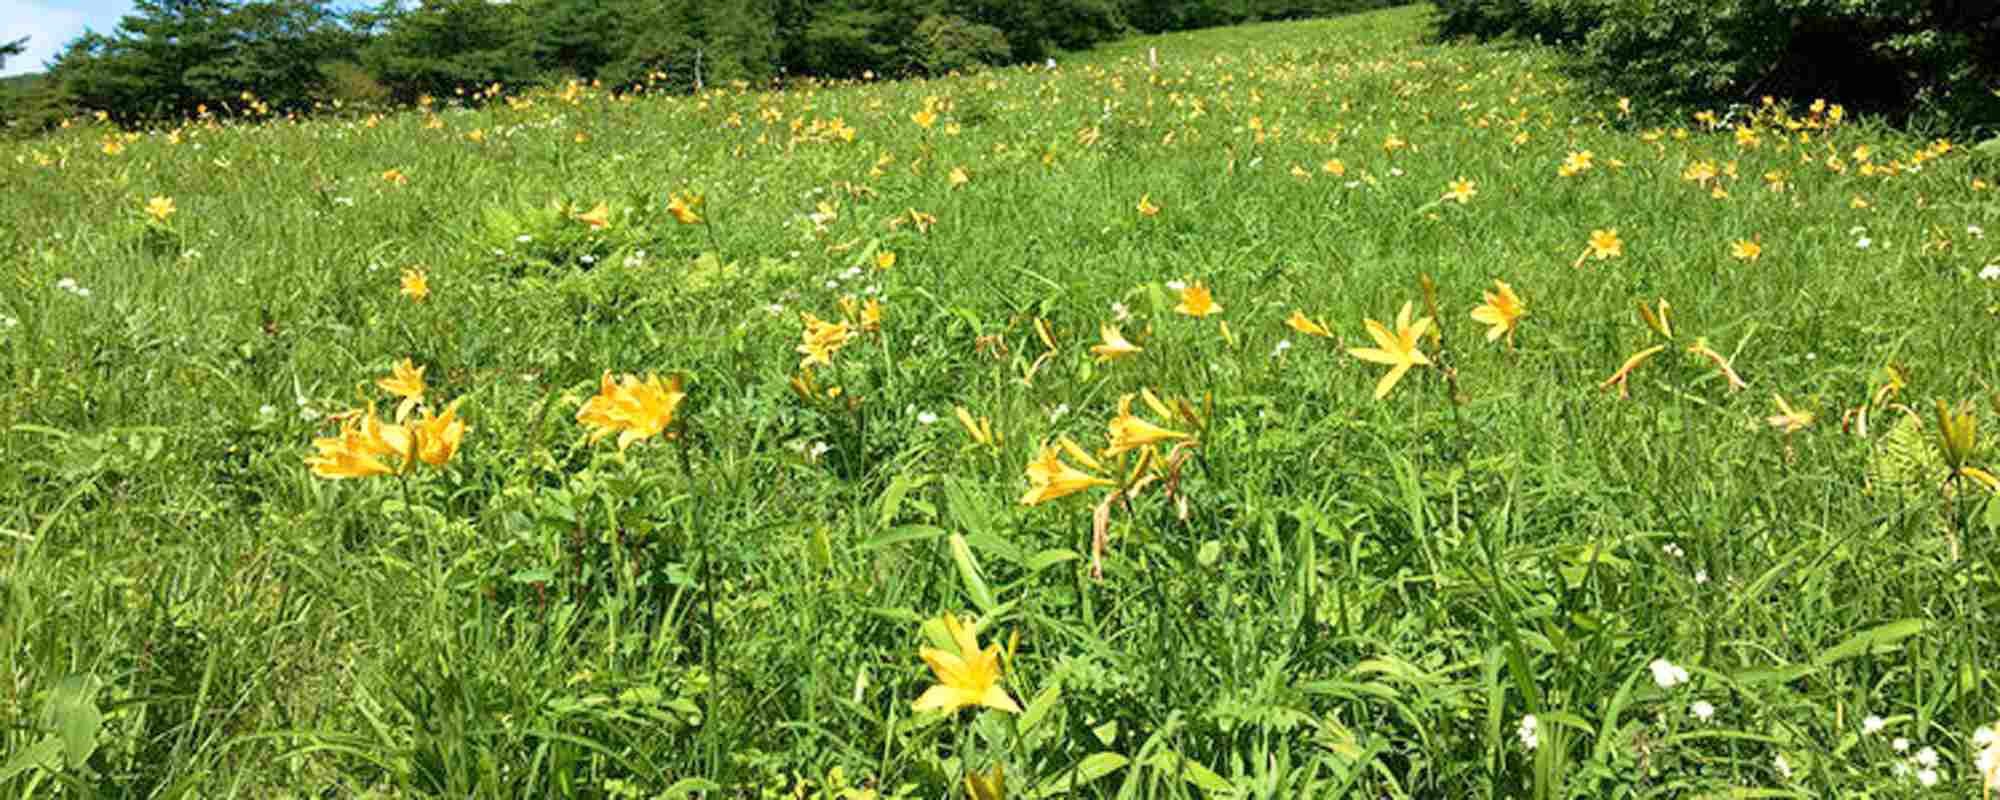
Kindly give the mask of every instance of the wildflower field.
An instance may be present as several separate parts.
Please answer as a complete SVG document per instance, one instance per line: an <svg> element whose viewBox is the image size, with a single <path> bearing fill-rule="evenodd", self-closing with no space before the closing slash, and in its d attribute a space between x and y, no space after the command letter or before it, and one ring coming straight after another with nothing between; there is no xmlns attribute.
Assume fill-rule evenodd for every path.
<svg viewBox="0 0 2000 800"><path fill-rule="evenodd" d="M1542 50L1433 44L1418 6L1348 18L1131 39L1057 63L927 81L711 87L696 96L486 87L400 111L289 122L249 99L174 128L128 134L84 119L48 138L0 144L0 555L0 787L13 797L974 797L1969 797L2000 778L2000 562L1994 419L2000 412L2000 157L1849 114L1836 99L1691 110L1591 92Z"/></svg>

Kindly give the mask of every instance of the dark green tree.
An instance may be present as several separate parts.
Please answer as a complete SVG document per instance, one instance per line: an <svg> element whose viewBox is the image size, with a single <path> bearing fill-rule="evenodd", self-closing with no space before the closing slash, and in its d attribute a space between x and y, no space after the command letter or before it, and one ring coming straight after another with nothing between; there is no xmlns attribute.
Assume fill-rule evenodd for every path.
<svg viewBox="0 0 2000 800"><path fill-rule="evenodd" d="M382 30L361 50L362 63L401 101L410 101L421 95L452 96L457 92L471 93L493 83L516 85L534 82L540 75L532 49L532 23L527 6L513 3L498 4L483 0L423 0L417 7L405 10L384 5L390 11L379 20Z"/></svg>
<svg viewBox="0 0 2000 800"><path fill-rule="evenodd" d="M352 39L338 24L326 0L137 0L133 13L124 17L110 35L88 31L68 44L53 64L51 75L80 109L106 111L122 122L186 114L200 104L233 103L247 91L276 108L307 108L323 87L319 63L353 48Z"/></svg>
<svg viewBox="0 0 2000 800"><path fill-rule="evenodd" d="M18 56L25 52L28 36L17 40L0 45L0 69L4 69L6 63L9 58Z"/></svg>

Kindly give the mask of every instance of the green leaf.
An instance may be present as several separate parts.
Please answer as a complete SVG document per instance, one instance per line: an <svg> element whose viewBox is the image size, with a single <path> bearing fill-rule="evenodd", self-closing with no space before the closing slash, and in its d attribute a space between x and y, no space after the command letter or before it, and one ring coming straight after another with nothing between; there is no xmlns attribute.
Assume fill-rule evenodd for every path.
<svg viewBox="0 0 2000 800"><path fill-rule="evenodd" d="M1018 731L1023 738L1033 731L1056 706L1061 698L1060 684L1056 684L1043 689L1028 705L1018 720Z"/></svg>
<svg viewBox="0 0 2000 800"><path fill-rule="evenodd" d="M103 714L93 700L98 685L95 676L73 675L60 680L53 691L49 709L50 721L63 741L66 760L70 765L80 765L86 762L96 747L97 737L103 721Z"/></svg>
<svg viewBox="0 0 2000 800"><path fill-rule="evenodd" d="M1853 657L1870 653L1885 653L1894 649L1904 639L1921 632L1929 625L1926 621L1912 618L1884 624L1858 633L1839 644L1822 652L1812 660L1815 665L1824 666Z"/></svg>
<svg viewBox="0 0 2000 800"><path fill-rule="evenodd" d="M1106 752L1099 752L1086 757L1072 770L1050 777L1025 795L1030 799L1070 794L1075 788L1085 785L1126 766L1130 760L1121 754Z"/></svg>
<svg viewBox="0 0 2000 800"><path fill-rule="evenodd" d="M53 736L44 738L35 744L11 755L4 764L0 764L0 784L5 784L15 777L31 769L39 768L52 770L61 768L59 760L64 748L64 743L60 738Z"/></svg>
<svg viewBox="0 0 2000 800"><path fill-rule="evenodd" d="M993 596L990 588L980 573L976 560L964 536L957 534L951 534L949 541L952 556L964 588L972 601L983 613L991 614L998 605Z"/></svg>
<svg viewBox="0 0 2000 800"><path fill-rule="evenodd" d="M873 550L904 542L935 539L948 534L944 529L928 525L908 525L890 529L863 542L856 549L860 551Z"/></svg>

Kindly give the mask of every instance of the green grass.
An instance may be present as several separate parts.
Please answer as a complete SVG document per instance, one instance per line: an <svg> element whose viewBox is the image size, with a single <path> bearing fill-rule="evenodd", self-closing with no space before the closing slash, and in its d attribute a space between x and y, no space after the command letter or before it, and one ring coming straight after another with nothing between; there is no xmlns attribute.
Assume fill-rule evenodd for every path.
<svg viewBox="0 0 2000 800"><path fill-rule="evenodd" d="M2000 716L1994 664L1998 505L1967 481L1947 490L1933 401L1973 399L1991 438L2000 292L2000 202L1993 161L1856 120L1824 127L1805 109L1718 109L1732 124L1758 120L1755 148L1676 109L1591 95L1543 51L1433 45L1418 7L1345 19L1132 39L1045 70L684 98L533 95L515 104L299 123L232 119L140 135L110 156L101 126L0 147L0 366L12 379L0 403L0 788L23 797L374 797L963 796L963 774L1004 763L1012 797L1395 797L1970 796L1980 789L1973 732ZM1092 509L1111 489L1022 506L1037 445L1065 435L1097 451L1122 397L1146 388L1197 413L1141 416L1200 438L1129 504L1110 506L1101 580L1092 576ZM323 481L302 464L340 411L394 399L372 385L404 357L425 368L432 408L454 398L471 428L450 465L400 477ZM932 676L919 656L947 611L979 616L981 644L1017 641L1002 685L1028 712L913 713ZM573 419L606 372L681 374L688 390L674 433L619 450ZM1371 396L1384 368L1347 355L1408 301L1426 315L1420 275L1434 280L1441 343L1383 401ZM842 295L881 298L882 330L857 336L796 395L802 313L838 320ZM1488 342L1468 314L1497 277L1528 303L1512 346ZM1203 321L1175 314L1171 280L1202 281L1225 310ZM1099 364L1088 350L1116 313L1141 354ZM1682 175L1698 160L1736 165L1722 199ZM1631 375L1629 400L1599 386L1635 350L1668 345ZM1817 417L1789 436L1766 424L1776 394ZM679 225L664 209L672 193L702 193L707 225ZM1925 747L1939 756L1934 789L1895 771ZM1671 304L1671 343L1641 324L1635 301ZM1624 255L1577 262L1594 230L1614 228ZM1686 349L1700 337L1732 362L1745 391ZM999 442L973 443L954 408L989 419ZM400 273L427 270L427 302L398 295ZM1294 309L1327 323L1333 340L1286 328ZM1647 665L1663 657L1691 678L1663 690ZM1467 204L1436 201L1461 175L1477 184ZM571 217L603 201L612 215L601 231ZM1564 158L1587 149L1595 167L1559 178ZM143 211L156 195L177 204L164 224ZM910 120L934 96L939 120L927 131ZM1516 733L1526 714L1539 720L1534 751ZM1730 257L1740 239L1762 244L1754 263ZM1879 394L1894 363L1907 384Z"/></svg>

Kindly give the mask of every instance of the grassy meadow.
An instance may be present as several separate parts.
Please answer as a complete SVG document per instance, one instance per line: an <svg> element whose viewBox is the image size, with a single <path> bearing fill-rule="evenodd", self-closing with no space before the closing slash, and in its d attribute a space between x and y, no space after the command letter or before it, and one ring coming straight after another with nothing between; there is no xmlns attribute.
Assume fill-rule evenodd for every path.
<svg viewBox="0 0 2000 800"><path fill-rule="evenodd" d="M39 797L1498 798L1980 796L2000 761L2000 504L1992 500L2000 354L2000 161L1821 104L1688 109L1593 93L1542 50L1434 44L1416 7L1346 18L1130 39L1059 63L940 79L626 96L579 86L293 123L238 103L178 127L127 135L89 120L0 152L0 726L0 792Z"/></svg>

